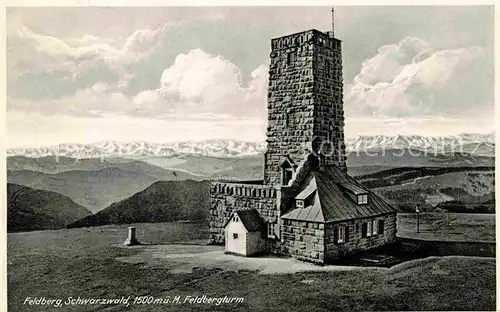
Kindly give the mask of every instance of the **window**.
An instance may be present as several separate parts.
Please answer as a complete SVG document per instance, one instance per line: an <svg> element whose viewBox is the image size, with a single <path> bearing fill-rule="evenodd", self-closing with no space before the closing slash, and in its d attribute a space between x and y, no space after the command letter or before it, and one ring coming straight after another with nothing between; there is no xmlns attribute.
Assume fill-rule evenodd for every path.
<svg viewBox="0 0 500 312"><path fill-rule="evenodd" d="M288 185L289 181L292 179L293 175L293 169L291 168L284 168L283 171L282 184L284 185Z"/></svg>
<svg viewBox="0 0 500 312"><path fill-rule="evenodd" d="M357 200L358 204L367 204L368 202L368 194L357 195Z"/></svg>
<svg viewBox="0 0 500 312"><path fill-rule="evenodd" d="M334 243L336 244L340 244L347 243L349 239L349 226L340 226L334 230Z"/></svg>
<svg viewBox="0 0 500 312"><path fill-rule="evenodd" d="M363 223L362 226L362 238L366 238L368 235L367 236L368 230L368 225L367 223Z"/></svg>
<svg viewBox="0 0 500 312"><path fill-rule="evenodd" d="M307 207L314 205L316 191L315 191L309 195L304 201L304 206Z"/></svg>
<svg viewBox="0 0 500 312"><path fill-rule="evenodd" d="M238 239L238 234L237 233L233 233L233 239Z"/></svg>
<svg viewBox="0 0 500 312"><path fill-rule="evenodd" d="M291 65L294 64L297 58L297 52L295 51L291 51L293 52L288 53L287 58L287 65Z"/></svg>
<svg viewBox="0 0 500 312"><path fill-rule="evenodd" d="M378 225L378 230L379 234L384 234L384 226L385 220L379 220Z"/></svg>
<svg viewBox="0 0 500 312"><path fill-rule="evenodd" d="M378 234L378 222L376 221L379 221L375 219L373 220L372 221L372 235L375 236Z"/></svg>
<svg viewBox="0 0 500 312"><path fill-rule="evenodd" d="M299 208L304 208L304 200L299 200L301 199L297 200L296 201L296 207Z"/></svg>
<svg viewBox="0 0 500 312"><path fill-rule="evenodd" d="M327 60L325 60L325 75L326 77L330 77L331 75L330 62Z"/></svg>
<svg viewBox="0 0 500 312"><path fill-rule="evenodd" d="M237 216L234 216L233 219L234 222L238 222L238 220L239 220Z"/></svg>
<svg viewBox="0 0 500 312"><path fill-rule="evenodd" d="M267 223L267 237L270 238L274 238L276 237L275 232L275 223Z"/></svg>
<svg viewBox="0 0 500 312"><path fill-rule="evenodd" d="M345 241L345 227L341 227L337 228L338 233L337 238L337 243L344 243Z"/></svg>
<svg viewBox="0 0 500 312"><path fill-rule="evenodd" d="M370 237L372 236L376 236L379 234L383 234L384 230L384 220L373 219L369 221L362 224L362 238Z"/></svg>

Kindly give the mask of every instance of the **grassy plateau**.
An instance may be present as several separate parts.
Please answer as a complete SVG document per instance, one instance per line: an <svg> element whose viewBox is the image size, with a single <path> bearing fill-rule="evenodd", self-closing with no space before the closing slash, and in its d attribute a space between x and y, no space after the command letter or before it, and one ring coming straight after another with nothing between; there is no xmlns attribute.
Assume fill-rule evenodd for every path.
<svg viewBox="0 0 500 312"><path fill-rule="evenodd" d="M241 311L352 311L395 310L495 310L495 259L474 257L432 257L403 263L394 267L344 271L306 272L291 274L262 275L255 271L241 270L236 272L219 269L196 269L188 273L174 273L165 268L149 265L146 258L143 263L124 263L116 258L131 256L138 253L137 249L118 247L126 238L128 225L109 225L105 226L8 234L8 311ZM204 223L136 223L139 240L153 244L191 244L204 242L208 234L208 226ZM151 296L157 303L144 304L76 305L64 305L68 298L120 298L131 297L130 304L137 296ZM244 302L215 304L183 303L185 296L198 296L213 297L242 297ZM33 305L23 304L27 297L62 299L63 305L59 308L49 305ZM160 303L156 299L172 299L180 295L181 303ZM427 226L426 230L432 232L437 226ZM405 227L411 229L411 224Z"/></svg>

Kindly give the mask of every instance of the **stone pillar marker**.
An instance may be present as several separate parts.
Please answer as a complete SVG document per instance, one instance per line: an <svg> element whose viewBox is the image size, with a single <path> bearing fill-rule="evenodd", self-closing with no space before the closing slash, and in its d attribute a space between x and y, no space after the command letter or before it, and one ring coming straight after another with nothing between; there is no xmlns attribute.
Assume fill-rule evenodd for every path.
<svg viewBox="0 0 500 312"><path fill-rule="evenodd" d="M138 245L140 244L136 238L136 228L134 227L128 227L128 237L126 241L125 240L124 245L129 246Z"/></svg>

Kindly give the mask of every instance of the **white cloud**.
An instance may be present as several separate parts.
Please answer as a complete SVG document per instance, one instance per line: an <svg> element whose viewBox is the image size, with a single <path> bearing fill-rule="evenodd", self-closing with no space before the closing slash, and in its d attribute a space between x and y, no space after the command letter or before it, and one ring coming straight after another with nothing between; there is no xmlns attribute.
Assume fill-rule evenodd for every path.
<svg viewBox="0 0 500 312"><path fill-rule="evenodd" d="M480 47L471 47L467 48L463 48L452 50L442 50L436 52L426 59L422 61L422 65L416 76L421 82L430 87L441 88L446 87L446 84L452 82L455 74L462 74L458 71L465 69L469 66L474 65L473 62L478 59L478 58L483 51ZM471 77L473 80L475 77Z"/></svg>
<svg viewBox="0 0 500 312"><path fill-rule="evenodd" d="M82 116L101 116L103 112L153 117L170 113L182 113L189 115L204 113L208 113L216 115L223 114L239 117L254 116L264 117L266 113L266 104L268 73L267 67L263 65L255 69L251 74L251 79L248 86L243 86L240 70L237 66L221 57L208 54L198 49L185 54L180 54L175 60L174 64L164 70L158 89L144 90L133 96L128 96L106 83L100 82L89 88L79 90L73 95L53 99L33 101L25 99L13 98L8 98L8 110L20 110L29 111L34 109L46 115L63 114Z"/></svg>
<svg viewBox="0 0 500 312"><path fill-rule="evenodd" d="M352 84L347 85L345 94L346 112L364 115L368 114L393 116L418 115L446 112L453 114L457 107L463 107L485 103L475 103L465 102L470 98L466 98L460 103L453 103L453 101L446 101L446 95L454 95L453 99L456 99L456 86L460 83L473 83L478 77L468 75L467 70L483 61L483 49L479 47L473 47L445 50L433 51L429 43L417 38L405 38L397 44L384 46L379 49L377 55L364 61L360 72L354 79Z"/></svg>
<svg viewBox="0 0 500 312"><path fill-rule="evenodd" d="M386 45L378 49L378 54L373 57L362 62L360 72L354 79L353 84L375 84L381 82L391 82L398 73L400 73L404 66L409 63L416 61L422 56L429 52L430 48L429 44L420 39L411 37L407 37L399 42L398 44Z"/></svg>
<svg viewBox="0 0 500 312"><path fill-rule="evenodd" d="M94 92L99 93L105 93L108 88L109 88L107 84L105 83L100 82L98 83L97 83L91 88Z"/></svg>
<svg viewBox="0 0 500 312"><path fill-rule="evenodd" d="M251 80L247 86L242 85L241 71L236 65L219 56L214 56L199 49L195 49L186 54L181 54L176 57L173 65L163 71L159 88L155 90L146 90L138 94L134 99L134 103L145 106L170 109L177 109L187 112L198 112L229 113L237 116L260 115L265 114L265 106L267 93L268 73L268 68L262 64L251 73Z"/></svg>
<svg viewBox="0 0 500 312"><path fill-rule="evenodd" d="M87 66L89 62L93 64L97 61L103 62L113 69L119 69L127 65L135 63L149 55L160 43L160 38L168 24L156 29L141 29L135 31L123 40L119 38L104 38L88 35L77 38L60 38L39 34L24 26L19 27L16 32L10 35L8 39L13 49L9 56L9 63L14 64L22 63L27 71L32 66L44 70L64 70L75 73L81 73L83 65Z"/></svg>

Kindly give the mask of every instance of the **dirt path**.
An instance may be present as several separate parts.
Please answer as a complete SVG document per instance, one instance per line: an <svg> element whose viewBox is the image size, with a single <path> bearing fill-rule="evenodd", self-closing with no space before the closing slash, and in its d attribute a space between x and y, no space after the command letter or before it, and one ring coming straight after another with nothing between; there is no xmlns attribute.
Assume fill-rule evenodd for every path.
<svg viewBox="0 0 500 312"><path fill-rule="evenodd" d="M219 246L168 245L152 245L148 246L122 247L136 249L140 252L132 256L118 258L116 260L134 264L140 264L156 266L168 268L173 273L189 273L198 268L203 268L212 269L217 268L226 271L235 271L244 270L259 271L259 274L283 274L307 271L339 271L362 270L387 270L384 268L374 268L347 266L338 266L334 265L320 266L290 258L264 257L249 258L224 254L224 248Z"/></svg>

